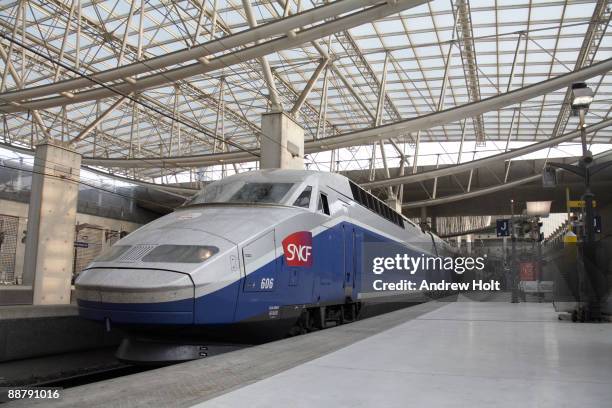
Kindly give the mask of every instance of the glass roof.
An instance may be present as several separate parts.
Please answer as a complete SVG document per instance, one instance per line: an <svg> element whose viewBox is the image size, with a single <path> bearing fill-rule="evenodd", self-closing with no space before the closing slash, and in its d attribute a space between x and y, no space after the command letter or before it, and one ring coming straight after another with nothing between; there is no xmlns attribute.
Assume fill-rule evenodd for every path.
<svg viewBox="0 0 612 408"><path fill-rule="evenodd" d="M289 112L322 61L321 48L329 53L330 61L320 73L299 112L298 121L305 129L306 141L374 127L381 86L386 68L385 100L379 122L383 124L424 115L518 89L611 58L610 1L498 0L434 0L389 16L309 42L266 55L282 109ZM0 3L0 74L0 104L4 93L81 77L188 48L251 28L243 4L250 4L256 24L262 25L327 3L309 0L273 1L198 0L176 1L144 0L31 0L26 2L8 0ZM2 115L2 143L29 148L47 135L66 142L79 136L95 119L110 110L93 129L78 139L77 148L85 157L144 158L193 155L236 150L227 140L247 148L258 148L261 114L272 108L261 59L251 59L144 91L112 110L119 96ZM417 138L422 145L419 155L457 154L462 137L468 143L462 152L477 157L480 151L505 148L506 141L519 144L543 140L577 129L577 117L567 117L566 88L481 115L481 126L472 118L406 135L396 141L407 157L414 156ZM596 93L585 120L590 125L610 117L612 106L612 73L588 79L587 83ZM341 163L335 170L369 168L374 149L369 145L342 149L333 156ZM187 169L125 171L128 176L149 179ZM329 168L330 151L307 156L311 168ZM591 144L611 144L612 128L605 128L589 136ZM398 164L399 152L385 144L391 164ZM194 60L151 72L159 72L191 64ZM236 51L239 47L220 51L219 56ZM251 162L231 169L251 168ZM374 160L375 167L382 166L380 157Z"/></svg>

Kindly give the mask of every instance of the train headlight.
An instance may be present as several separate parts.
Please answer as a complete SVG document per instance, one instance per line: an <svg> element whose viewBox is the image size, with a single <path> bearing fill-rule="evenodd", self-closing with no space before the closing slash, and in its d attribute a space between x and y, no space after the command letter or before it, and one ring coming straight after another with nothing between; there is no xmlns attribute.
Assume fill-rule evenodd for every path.
<svg viewBox="0 0 612 408"><path fill-rule="evenodd" d="M155 262L178 263L200 263L205 261L220 251L217 247L213 246L181 245L159 245L142 258L142 262Z"/></svg>

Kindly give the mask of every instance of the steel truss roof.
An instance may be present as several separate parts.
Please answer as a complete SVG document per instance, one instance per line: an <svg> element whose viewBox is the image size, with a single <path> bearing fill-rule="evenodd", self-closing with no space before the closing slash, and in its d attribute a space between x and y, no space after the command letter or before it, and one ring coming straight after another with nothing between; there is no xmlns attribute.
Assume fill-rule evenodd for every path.
<svg viewBox="0 0 612 408"><path fill-rule="evenodd" d="M325 139L422 116L502 94L584 68L612 57L612 34L609 29L612 1L476 0L393 1L341 0L335 2L222 0L17 0L0 3L0 99L2 142L28 148L47 137L74 142L78 151L92 160L110 158L147 160L258 149L260 137L260 115L271 108L273 97L305 127L307 141L325 147ZM386 166L390 153L402 164L418 153L417 143L434 142L544 141L576 129L576 119L569 116L569 96L564 88L461 120L417 131L395 133L383 146L393 148L381 156L379 145L362 140L329 156L312 153L307 159L312 166L341 170ZM608 72L588 79L596 97L586 117L590 125L609 118L612 107L612 75ZM160 169L123 170L127 176L147 179L189 168ZM131 64L140 64L139 72L96 82L89 79ZM589 136L592 143L611 143L612 128L602 128ZM80 94L100 88L111 96L77 102ZM160 85L129 91L150 74L161 79ZM173 71L197 72L175 81ZM348 22L366 20L363 16L376 16L374 21L352 25ZM333 34L318 36L308 33L323 32L325 23ZM36 101L49 99L53 102L36 109ZM262 57L250 58L251 49L261 50ZM171 61L173 56L189 54L191 58ZM247 8L255 21L248 22ZM236 172L246 165L234 164ZM170 64L153 65L162 59ZM208 55L198 53L208 46Z"/></svg>

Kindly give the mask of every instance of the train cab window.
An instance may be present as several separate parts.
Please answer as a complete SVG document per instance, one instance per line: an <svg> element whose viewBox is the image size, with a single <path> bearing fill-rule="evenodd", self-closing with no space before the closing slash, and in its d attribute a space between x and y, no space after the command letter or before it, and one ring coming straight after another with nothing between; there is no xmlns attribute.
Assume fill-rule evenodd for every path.
<svg viewBox="0 0 612 408"><path fill-rule="evenodd" d="M228 199L229 202L251 203L280 203L292 186L294 184L288 183L245 183L244 186Z"/></svg>
<svg viewBox="0 0 612 408"><path fill-rule="evenodd" d="M293 204L295 206L305 208L309 208L310 204L312 190L312 186L307 186L298 197Z"/></svg>
<svg viewBox="0 0 612 408"><path fill-rule="evenodd" d="M198 194L184 204L186 206L201 204L220 203L261 203L284 204L295 183L250 182L227 180L221 180L212 183L206 187Z"/></svg>
<svg viewBox="0 0 612 408"><path fill-rule="evenodd" d="M330 213L327 195L321 192L318 205L318 211L322 212L327 215L330 215Z"/></svg>

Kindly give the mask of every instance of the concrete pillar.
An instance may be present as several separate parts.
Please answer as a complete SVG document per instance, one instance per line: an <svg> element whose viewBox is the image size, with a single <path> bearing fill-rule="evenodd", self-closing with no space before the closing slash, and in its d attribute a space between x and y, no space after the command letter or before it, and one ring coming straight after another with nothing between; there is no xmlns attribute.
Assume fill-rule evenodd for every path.
<svg viewBox="0 0 612 408"><path fill-rule="evenodd" d="M272 168L293 169L304 170L304 130L290 116L283 112L270 112L262 115L261 129L263 134L260 141L261 147L260 169Z"/></svg>
<svg viewBox="0 0 612 408"><path fill-rule="evenodd" d="M402 214L402 207L401 203L398 199L394 198L389 198L388 200L387 198L386 204L392 209L400 214Z"/></svg>
<svg viewBox="0 0 612 408"><path fill-rule="evenodd" d="M472 251L472 247L473 237L471 234L468 234L466 237L467 253L471 255Z"/></svg>
<svg viewBox="0 0 612 408"><path fill-rule="evenodd" d="M428 227L427 218L427 207L421 207L420 212L421 213L420 218L420 223L423 229L424 226L425 227L430 228Z"/></svg>
<svg viewBox="0 0 612 408"><path fill-rule="evenodd" d="M33 284L33 304L70 304L70 296L77 208L78 188L81 160L81 156L61 142L53 142L47 141L37 146L34 163L34 172L32 178L32 187L28 215L25 262L24 263L24 284Z"/></svg>

